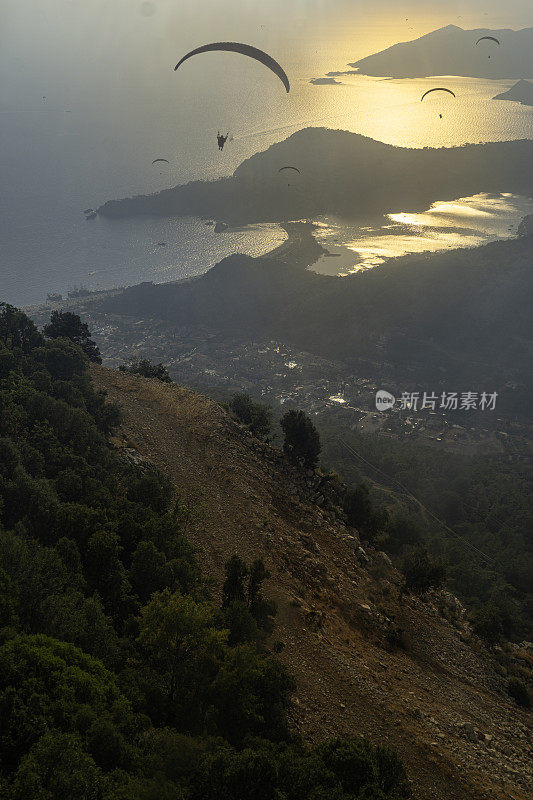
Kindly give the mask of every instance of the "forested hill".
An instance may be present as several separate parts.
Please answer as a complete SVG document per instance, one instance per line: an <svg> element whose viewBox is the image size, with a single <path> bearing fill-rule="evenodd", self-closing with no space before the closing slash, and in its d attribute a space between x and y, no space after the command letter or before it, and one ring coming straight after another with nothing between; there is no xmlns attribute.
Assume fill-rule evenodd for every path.
<svg viewBox="0 0 533 800"><path fill-rule="evenodd" d="M99 208L99 214L110 218L140 215L171 216L204 216L236 224L264 221L282 221L330 215L356 219L367 219L400 210L425 211L435 200L450 200L483 192L491 193L506 192L529 195L533 184L533 142L529 140L466 145L462 147L411 149L388 145L354 133L323 128L306 128L244 161L231 177L209 182L197 181L152 195L109 201ZM280 177L279 168L284 165L295 165L301 171L289 181Z"/></svg>
<svg viewBox="0 0 533 800"><path fill-rule="evenodd" d="M413 795L402 763L377 730L374 744L360 737L361 725L321 727L315 744L304 744L290 720L290 694L296 686L286 667L271 654L284 646L270 641L275 607L264 591L269 577L261 557L269 548L258 539L259 520L250 518L247 537L236 537L217 505L227 503L237 518L243 502L232 505L230 464L226 463L224 494L209 476L215 465L214 432L232 429L220 411L202 399L180 389L161 397L155 384L123 383L125 405L138 396L138 431L118 426L123 412L105 401L106 371L97 372L96 388L89 375L86 352L95 363L100 359L85 329L72 315L54 317L43 338L27 316L3 304L0 317L0 797L10 800L241 800L330 800L407 800ZM219 566L216 582L210 586L200 574L200 532L216 523L219 541L209 554ZM161 422L168 426L167 445L182 436L187 445L170 451L185 467L179 489L172 481L172 462L162 463ZM192 449L201 461L204 481L185 459ZM301 621L307 619L303 597L301 610L292 612ZM511 707L495 694L505 714ZM253 558L246 566L238 551ZM164 472L145 457L151 453Z"/></svg>
<svg viewBox="0 0 533 800"><path fill-rule="evenodd" d="M41 797L51 800L143 800L164 797L186 800L242 800L252 795L267 800L399 800L412 796L402 765L386 743L399 749L418 799L435 800L487 798L505 784L516 798L525 798L528 764L523 740L527 715L510 698L498 666L482 645L475 645L461 606L442 593L418 599L417 581L404 579L383 553L361 545L341 506L344 489L334 477L293 465L283 453L253 437L218 405L187 390L93 365L91 379L84 352L99 360L83 326L77 326L79 346L57 334L72 332L73 318L55 317L44 338L23 314L4 306L0 314L0 509L0 706L2 710L0 796L14 800Z"/></svg>

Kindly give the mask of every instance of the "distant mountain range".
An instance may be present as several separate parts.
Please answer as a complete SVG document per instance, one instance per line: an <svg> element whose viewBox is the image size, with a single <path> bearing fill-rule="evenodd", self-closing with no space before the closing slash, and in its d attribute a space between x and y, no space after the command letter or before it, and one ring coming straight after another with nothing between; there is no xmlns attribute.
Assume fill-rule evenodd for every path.
<svg viewBox="0 0 533 800"><path fill-rule="evenodd" d="M450 75L492 79L521 78L533 77L533 27L516 31L509 29L490 30L486 29L464 30L456 25L450 25L425 35L413 41L398 43L382 51L349 64L351 68L360 74L399 78L417 78ZM500 44L488 41L477 43L482 36L492 36L499 40ZM332 72L327 75L333 77L343 73Z"/></svg>
<svg viewBox="0 0 533 800"><path fill-rule="evenodd" d="M533 106L533 83L525 80L520 80L506 92L497 95L492 99L497 100L503 100L514 101L524 105L529 105Z"/></svg>

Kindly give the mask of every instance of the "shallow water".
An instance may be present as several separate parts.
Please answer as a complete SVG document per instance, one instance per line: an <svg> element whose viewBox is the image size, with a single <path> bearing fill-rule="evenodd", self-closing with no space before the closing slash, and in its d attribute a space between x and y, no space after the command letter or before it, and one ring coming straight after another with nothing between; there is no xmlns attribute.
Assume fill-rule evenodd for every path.
<svg viewBox="0 0 533 800"><path fill-rule="evenodd" d="M314 271L330 275L343 275L380 265L390 258L412 253L429 252L476 246L490 242L515 236L519 225L524 216L533 213L533 199L505 193L496 195L481 194L448 202L436 202L424 213L392 212L374 227L359 228L331 218L323 218L317 221L319 227L315 236L331 255L324 256L311 267Z"/></svg>

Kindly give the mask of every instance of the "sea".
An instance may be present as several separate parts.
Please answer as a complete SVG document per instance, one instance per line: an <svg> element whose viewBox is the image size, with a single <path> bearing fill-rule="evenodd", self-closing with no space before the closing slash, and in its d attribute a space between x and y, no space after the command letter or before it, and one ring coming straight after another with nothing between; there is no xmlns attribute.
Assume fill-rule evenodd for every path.
<svg viewBox="0 0 533 800"><path fill-rule="evenodd" d="M490 99L516 82L449 77L396 80L355 75L341 76L339 85L315 85L310 82L384 46L431 30L421 17L412 31L374 24L366 29L350 28L350 37L342 38L342 24L337 21L307 29L302 25L279 38L279 17L264 9L253 21L224 17L213 3L213 16L199 19L193 3L183 1L181 20L173 4L128 2L81 4L44 0L40 13L26 15L22 4L6 3L0 64L3 81L0 99L0 299L20 306L44 302L48 293L66 293L81 287L99 290L150 281L167 282L201 274L230 253L264 254L281 243L286 235L278 225L260 224L216 234L208 220L181 218L86 219L84 212L112 199L151 193L193 180L214 180L231 174L243 160L305 127L322 126L352 131L395 145L422 148L533 137L533 108ZM492 239L515 235L521 217L533 211L530 200L506 195L459 198L450 205L439 203L438 192L433 206L424 214L413 214L410 208L392 208L380 224L365 230L335 219L320 219L317 235L334 254L314 268L334 275L376 266L388 258L408 252L479 244ZM199 42L232 38L250 41L277 55L292 80L289 95L273 74L252 60L232 54L211 54L194 58L174 73L173 66L181 55ZM420 95L433 85L446 85L458 95L420 104ZM231 135L222 153L215 144L218 130ZM170 161L151 164L158 157Z"/></svg>

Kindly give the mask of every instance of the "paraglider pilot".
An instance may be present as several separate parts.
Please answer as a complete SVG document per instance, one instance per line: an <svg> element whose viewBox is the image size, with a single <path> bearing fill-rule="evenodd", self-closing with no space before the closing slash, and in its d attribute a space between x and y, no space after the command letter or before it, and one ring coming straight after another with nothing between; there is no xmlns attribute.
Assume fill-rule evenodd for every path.
<svg viewBox="0 0 533 800"><path fill-rule="evenodd" d="M229 135L229 133L226 134L226 136L222 135L219 130L217 134L217 138L219 150L222 151L227 140Z"/></svg>

